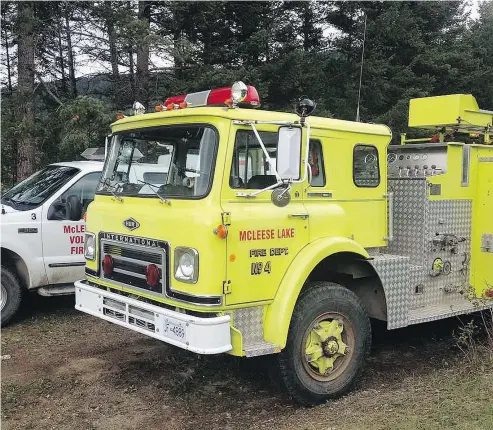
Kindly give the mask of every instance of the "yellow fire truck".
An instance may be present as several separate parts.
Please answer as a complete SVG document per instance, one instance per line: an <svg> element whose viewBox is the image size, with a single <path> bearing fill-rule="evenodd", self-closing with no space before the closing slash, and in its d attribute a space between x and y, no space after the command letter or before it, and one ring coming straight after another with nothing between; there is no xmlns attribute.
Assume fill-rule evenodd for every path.
<svg viewBox="0 0 493 430"><path fill-rule="evenodd" d="M76 282L76 309L198 354L226 353L246 357L274 354L284 388L296 401L309 406L348 392L358 379L371 345L370 317L386 321L389 330L493 307L493 148L491 144L493 112L480 110L472 95L452 95L411 100L409 126L436 131L437 137L419 141L403 138L402 145L389 146L391 132L387 126L313 117L314 102L306 98L299 101L294 114L258 110L259 98L255 88L238 82L231 87L171 97L149 114L136 102L134 115L121 118L112 125L111 143L99 187L88 211L85 241L86 279ZM453 137L465 133L467 145Z"/></svg>

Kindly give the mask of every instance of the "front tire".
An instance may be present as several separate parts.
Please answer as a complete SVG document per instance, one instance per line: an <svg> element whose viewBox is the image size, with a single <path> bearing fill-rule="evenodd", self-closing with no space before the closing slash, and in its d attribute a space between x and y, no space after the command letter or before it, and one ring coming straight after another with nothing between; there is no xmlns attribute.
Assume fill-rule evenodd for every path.
<svg viewBox="0 0 493 430"><path fill-rule="evenodd" d="M2 327L6 326L16 314L19 309L22 299L22 288L19 281L12 271L4 266L1 266L1 293L0 302L1 324Z"/></svg>
<svg viewBox="0 0 493 430"><path fill-rule="evenodd" d="M326 282L317 282L308 286L307 291L300 298L294 309L286 346L277 358L283 387L299 404L310 406L344 395L352 389L360 376L371 347L371 326L366 310L357 296L351 291L337 284Z"/></svg>

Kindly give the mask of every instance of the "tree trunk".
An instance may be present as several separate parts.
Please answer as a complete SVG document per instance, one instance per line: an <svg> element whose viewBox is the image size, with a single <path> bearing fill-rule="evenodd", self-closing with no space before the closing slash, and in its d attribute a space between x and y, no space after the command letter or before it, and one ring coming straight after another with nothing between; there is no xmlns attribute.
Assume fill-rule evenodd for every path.
<svg viewBox="0 0 493 430"><path fill-rule="evenodd" d="M69 75L71 90L71 94L73 98L77 98L77 93L75 71L73 53L71 37L70 23L68 7L68 3L66 1L65 4L64 13L65 17L66 31L67 44L68 58Z"/></svg>
<svg viewBox="0 0 493 430"><path fill-rule="evenodd" d="M131 97L132 101L135 101L136 97L135 76L134 55L132 49L129 49L128 53L129 57L129 77L130 81Z"/></svg>
<svg viewBox="0 0 493 430"><path fill-rule="evenodd" d="M311 14L311 9L310 11L311 6L309 2L303 3L303 15L302 13L303 19L302 29L303 35L303 51L308 52L311 47L310 34L312 17Z"/></svg>
<svg viewBox="0 0 493 430"><path fill-rule="evenodd" d="M17 2L18 20L18 84L19 104L18 108L21 137L19 138L17 152L18 157L17 180L21 180L31 175L36 168L37 144L34 133L34 51L34 7L33 2Z"/></svg>
<svg viewBox="0 0 493 430"><path fill-rule="evenodd" d="M137 80L136 84L137 100L147 108L149 103L149 44L147 40L141 40L137 48L137 74L136 76ZM146 32L145 36L147 36L148 30L150 26L150 11L151 9L149 1L139 1L138 19L144 23L146 27Z"/></svg>
<svg viewBox="0 0 493 430"><path fill-rule="evenodd" d="M62 30L59 26L58 33L58 37L59 53L60 63L62 90L65 94L67 91L67 84L65 70L65 66L63 54L62 40L61 36Z"/></svg>
<svg viewBox="0 0 493 430"><path fill-rule="evenodd" d="M114 27L114 23L109 20L107 22L108 39L109 41L110 55L110 59L112 70L112 76L115 84L119 79L118 59L116 43L116 35Z"/></svg>
<svg viewBox="0 0 493 430"><path fill-rule="evenodd" d="M6 59L8 86L9 93L12 94L12 84L11 77L12 75L10 61L9 46L9 42L7 32L4 28L5 47L6 55Z"/></svg>
<svg viewBox="0 0 493 430"><path fill-rule="evenodd" d="M174 74L176 79L182 79L183 75L183 64L181 52L181 33L180 29L175 29L173 32L173 54L174 70Z"/></svg>

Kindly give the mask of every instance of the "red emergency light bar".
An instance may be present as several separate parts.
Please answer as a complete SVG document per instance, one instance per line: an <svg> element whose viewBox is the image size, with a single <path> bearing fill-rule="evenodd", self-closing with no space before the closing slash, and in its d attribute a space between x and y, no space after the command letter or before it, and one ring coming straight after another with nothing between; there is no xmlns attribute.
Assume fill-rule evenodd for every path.
<svg viewBox="0 0 493 430"><path fill-rule="evenodd" d="M241 83L237 83L232 87L227 87L169 97L165 101L162 106L157 106L156 110L167 110L178 109L186 107L211 106L235 106L249 108L253 107L255 108L260 106L260 100L257 90L252 86L247 86Z"/></svg>

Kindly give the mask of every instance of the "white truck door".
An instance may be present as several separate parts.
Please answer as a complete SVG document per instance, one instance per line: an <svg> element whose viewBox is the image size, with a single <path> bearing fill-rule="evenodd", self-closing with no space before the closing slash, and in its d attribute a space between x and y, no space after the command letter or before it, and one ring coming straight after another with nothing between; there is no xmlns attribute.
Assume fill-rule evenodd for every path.
<svg viewBox="0 0 493 430"><path fill-rule="evenodd" d="M49 284L70 284L84 277L84 239L85 227L83 216L89 204L93 199L100 178L101 172L91 172L80 178L47 205L43 211L43 219L42 234L44 262ZM68 219L64 204L68 196L78 196L82 207L79 219L75 221Z"/></svg>

